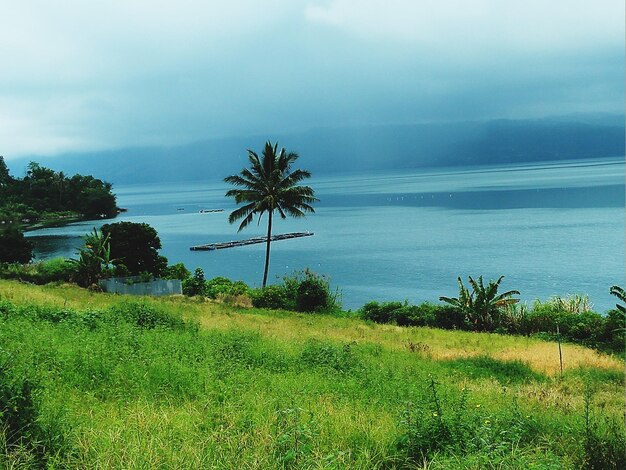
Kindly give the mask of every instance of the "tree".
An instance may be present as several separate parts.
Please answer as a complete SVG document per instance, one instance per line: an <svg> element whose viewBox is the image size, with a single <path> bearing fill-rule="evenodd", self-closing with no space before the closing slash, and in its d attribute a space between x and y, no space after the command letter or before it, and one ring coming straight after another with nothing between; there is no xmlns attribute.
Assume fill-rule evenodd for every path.
<svg viewBox="0 0 626 470"><path fill-rule="evenodd" d="M310 204L316 201L313 189L308 186L301 186L296 184L312 175L307 171L298 169L291 171L291 165L300 157L296 153L288 152L283 147L278 152L278 143L274 144L267 140L261 159L253 150L248 150L248 158L251 168L244 168L239 174L226 177L224 181L242 189L231 189L226 193L226 197L234 197L236 204L245 204L231 213L229 217L230 223L243 219L238 229L238 233L251 223L257 214L259 218L259 224L263 214L268 213L268 222L264 273L262 286L266 287L269 266L272 226L274 211L277 211L281 218L285 219L288 215L296 218L304 217L306 212L315 212Z"/></svg>
<svg viewBox="0 0 626 470"><path fill-rule="evenodd" d="M487 286L484 286L482 276L479 276L478 281L474 280L471 276L468 278L472 289L471 293L464 285L460 277L457 279L459 286L459 298L440 297L440 301L446 302L460 309L467 317L470 322L474 324L477 330L482 331L491 331L498 326L501 309L511 304L517 303L520 300L511 298L514 295L519 295L520 291L514 290L508 291L498 295L497 291L504 276L502 276L496 281L490 280Z"/></svg>
<svg viewBox="0 0 626 470"><path fill-rule="evenodd" d="M12 177L11 177L3 156L0 156L0 189L11 182L13 181Z"/></svg>
<svg viewBox="0 0 626 470"><path fill-rule="evenodd" d="M124 265L132 275L138 275L142 273L149 273L158 277L167 267L167 258L158 255L158 251L161 247L161 242L155 229L146 223L119 222L112 224L106 224L101 227L103 235L110 237L111 252L110 257L115 258L114 265Z"/></svg>
<svg viewBox="0 0 626 470"><path fill-rule="evenodd" d="M10 226L0 231L0 263L29 263L33 257L32 250L33 250L33 246L32 242L25 238L22 232L14 225L8 225Z"/></svg>
<svg viewBox="0 0 626 470"><path fill-rule="evenodd" d="M71 260L76 265L75 282L83 287L87 287L97 283L102 277L106 277L106 272L111 270L111 266L116 260L111 258L110 237L99 232L94 228L92 232L84 237L84 247L80 249L77 254L80 258Z"/></svg>

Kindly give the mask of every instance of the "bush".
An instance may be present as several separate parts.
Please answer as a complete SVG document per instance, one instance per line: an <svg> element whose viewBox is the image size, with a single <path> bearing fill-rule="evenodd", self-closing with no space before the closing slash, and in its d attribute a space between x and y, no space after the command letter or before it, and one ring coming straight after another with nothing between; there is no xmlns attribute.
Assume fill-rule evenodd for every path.
<svg viewBox="0 0 626 470"><path fill-rule="evenodd" d="M7 228L0 230L0 263L29 263L34 255L32 255L33 245L31 241L24 237L23 233L16 226L11 226Z"/></svg>
<svg viewBox="0 0 626 470"><path fill-rule="evenodd" d="M392 323L402 326L421 326L436 327L446 329L465 328L465 319L464 315L460 310L453 307L437 305L426 302L419 305L410 305L406 302L389 302L380 304L376 302L370 302L361 308L359 312L361 318L379 323Z"/></svg>
<svg viewBox="0 0 626 470"><path fill-rule="evenodd" d="M328 312L340 309L340 305L337 301L337 294L331 294L329 281L324 277L307 269L301 272L297 272L283 278L283 283L279 285L271 285L264 288L256 289L251 292L253 306L261 308L280 309L304 312Z"/></svg>
<svg viewBox="0 0 626 470"><path fill-rule="evenodd" d="M360 316L365 320L369 320L378 323L391 323L394 316L393 312L402 308L405 304L398 302L391 302L380 304L374 301L364 305L360 311Z"/></svg>
<svg viewBox="0 0 626 470"><path fill-rule="evenodd" d="M37 271L39 275L39 283L62 282L69 282L73 277L76 271L76 267L75 264L64 258L54 258L37 264Z"/></svg>
<svg viewBox="0 0 626 470"><path fill-rule="evenodd" d="M445 305L434 305L435 327L446 329L468 329L469 327L464 313L460 309Z"/></svg>
<svg viewBox="0 0 626 470"><path fill-rule="evenodd" d="M0 267L0 277L7 279L13 279L36 284L46 284L52 282L70 282L76 274L76 264L67 259L59 258L52 259L32 264L5 264Z"/></svg>
<svg viewBox="0 0 626 470"><path fill-rule="evenodd" d="M242 281L235 281L235 282L223 277L217 277L205 282L205 295L211 298L215 299L221 296L227 297L228 296L235 296L244 295L249 292L249 287Z"/></svg>
<svg viewBox="0 0 626 470"><path fill-rule="evenodd" d="M163 272L161 277L164 279L168 279L179 280L183 281L191 277L191 273L182 262L167 267ZM128 271L129 268L123 267Z"/></svg>
<svg viewBox="0 0 626 470"><path fill-rule="evenodd" d="M206 295L206 282L204 272L201 268L196 268L193 277L187 279L183 281L182 286L183 290L183 294L189 296Z"/></svg>
<svg viewBox="0 0 626 470"><path fill-rule="evenodd" d="M298 287L296 297L296 310L306 312L320 311L328 308L330 304L330 296L328 283L320 277L312 275L302 281Z"/></svg>
<svg viewBox="0 0 626 470"><path fill-rule="evenodd" d="M277 285L270 285L263 288L254 289L251 293L252 301L253 306L258 308L279 309L288 309L290 303L288 300L284 287Z"/></svg>

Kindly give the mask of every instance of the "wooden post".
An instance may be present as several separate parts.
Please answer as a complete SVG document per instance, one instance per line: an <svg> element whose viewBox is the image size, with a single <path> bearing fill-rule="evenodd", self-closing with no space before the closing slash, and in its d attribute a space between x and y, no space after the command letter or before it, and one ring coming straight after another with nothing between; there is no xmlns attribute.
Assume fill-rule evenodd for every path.
<svg viewBox="0 0 626 470"><path fill-rule="evenodd" d="M560 332L558 322L556 326L557 333L557 337L559 353L560 367L560 375L562 378L563 370L563 363L562 354L561 343Z"/></svg>

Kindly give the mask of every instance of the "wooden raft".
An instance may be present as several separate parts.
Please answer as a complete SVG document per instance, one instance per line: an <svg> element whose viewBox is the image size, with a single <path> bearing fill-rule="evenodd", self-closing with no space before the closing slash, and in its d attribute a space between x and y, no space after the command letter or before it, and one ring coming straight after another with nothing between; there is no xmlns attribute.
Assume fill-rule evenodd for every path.
<svg viewBox="0 0 626 470"><path fill-rule="evenodd" d="M194 246L190 247L190 250L195 251L209 251L228 248L251 245L252 244L264 243L267 241L267 237L255 237L249 239L207 244ZM279 234L271 237L271 241L275 241L311 236L315 234L312 232L292 232L294 233Z"/></svg>

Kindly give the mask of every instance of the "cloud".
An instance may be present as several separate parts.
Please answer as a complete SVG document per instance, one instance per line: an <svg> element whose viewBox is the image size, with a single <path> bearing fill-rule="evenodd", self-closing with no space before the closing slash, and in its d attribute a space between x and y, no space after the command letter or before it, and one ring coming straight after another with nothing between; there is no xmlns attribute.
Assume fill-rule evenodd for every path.
<svg viewBox="0 0 626 470"><path fill-rule="evenodd" d="M579 111L621 111L623 104L624 6L622 0L578 0L507 2L495 0L397 0L379 1L243 0L226 2L121 0L97 1L68 0L63 2L25 0L4 5L0 25L0 141L0 153L10 158L28 154L111 148L142 145L168 145L215 137L246 133L261 134L326 126L375 123L532 116Z"/></svg>

